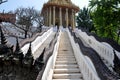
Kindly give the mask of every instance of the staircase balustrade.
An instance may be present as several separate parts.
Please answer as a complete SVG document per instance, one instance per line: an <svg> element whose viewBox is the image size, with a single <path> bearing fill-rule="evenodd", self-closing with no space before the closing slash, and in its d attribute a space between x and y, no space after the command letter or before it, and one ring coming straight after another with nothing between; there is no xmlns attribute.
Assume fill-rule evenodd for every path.
<svg viewBox="0 0 120 80"><path fill-rule="evenodd" d="M94 67L95 67L98 74L101 79L102 80L118 80L119 78L119 76L113 72L109 70L107 66L105 65L100 57L96 51L91 48L87 46L86 48L85 45L82 45L86 42L83 43L84 40L80 40L82 39L80 38L78 33L74 33L74 38L75 42L77 42L78 43L80 48L82 52L83 54L84 52L84 55L88 56L92 61L94 65Z"/></svg>
<svg viewBox="0 0 120 80"><path fill-rule="evenodd" d="M82 30L79 30L75 31L77 34L80 34L78 35L81 40L89 46L87 47L90 47L94 49L101 57L102 58L108 62L106 63L109 63L108 67L114 67L114 63L113 62L114 58L113 49L109 49L111 48L104 46L106 45L100 44L102 43L96 40L96 39L89 36L84 32L80 31Z"/></svg>
<svg viewBox="0 0 120 80"><path fill-rule="evenodd" d="M32 43L30 44L32 44L32 53L34 53L38 48L39 47L40 47L43 42L50 36L53 31L53 28L51 28L46 32L45 32L40 36L39 36L31 42L30 40L27 41ZM29 43L26 43L24 46L23 45L21 49L23 52L24 55L27 51L29 47Z"/></svg>
<svg viewBox="0 0 120 80"><path fill-rule="evenodd" d="M100 79L97 74L95 69L93 65L92 68L90 64L89 66L90 62L89 64L88 62L84 56L83 54L82 56L82 53L80 49L78 44L76 43L75 42L72 36L71 36L69 31L67 30L71 43L71 44L73 48L73 50L75 54L75 56L80 68L83 75L84 80L100 80ZM91 63L92 63L92 62L91 61Z"/></svg>
<svg viewBox="0 0 120 80"><path fill-rule="evenodd" d="M47 58L48 60L46 60L46 65L44 66L44 69L42 69L42 71L39 74L36 80L52 80L52 73L53 73L53 68L55 64L56 56L57 56L58 48L59 48L60 35L61 35L61 32L59 32L59 35L56 34L54 37L55 40L53 42L55 44L53 45L54 46L53 49L50 48L50 50L54 50L52 51L52 55L49 56L49 58ZM50 45L49 47L51 47ZM50 44L51 45L51 43ZM57 37L58 36L58 37ZM45 53L46 54L46 53ZM42 75L41 75L42 74Z"/></svg>

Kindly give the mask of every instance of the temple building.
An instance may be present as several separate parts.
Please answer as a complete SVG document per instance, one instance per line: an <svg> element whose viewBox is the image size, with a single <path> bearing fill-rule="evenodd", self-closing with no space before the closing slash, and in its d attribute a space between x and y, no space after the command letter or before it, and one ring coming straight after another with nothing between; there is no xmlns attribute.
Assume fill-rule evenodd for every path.
<svg viewBox="0 0 120 80"><path fill-rule="evenodd" d="M48 2L44 4L42 10L41 15L43 16L44 20L44 25L49 26L57 26L55 25L60 26L66 27L71 26L73 28L74 28L76 24L75 21L75 14L80 10L79 7L74 4L73 4L71 0L49 0Z"/></svg>

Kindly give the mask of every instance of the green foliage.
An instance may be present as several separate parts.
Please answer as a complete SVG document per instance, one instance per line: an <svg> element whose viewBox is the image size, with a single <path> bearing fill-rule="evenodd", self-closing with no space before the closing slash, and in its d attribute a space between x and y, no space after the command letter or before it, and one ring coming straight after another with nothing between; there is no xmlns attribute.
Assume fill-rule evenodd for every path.
<svg viewBox="0 0 120 80"><path fill-rule="evenodd" d="M115 39L116 33L117 35L117 30L119 29L120 23L120 0L91 0L89 5L91 8L91 13L95 28L97 31L96 31L99 36L106 37L110 38Z"/></svg>
<svg viewBox="0 0 120 80"><path fill-rule="evenodd" d="M94 28L93 25L93 23L91 19L89 9L84 7L82 10L80 10L79 14L78 12L77 20L78 28L82 28L86 29L90 31Z"/></svg>

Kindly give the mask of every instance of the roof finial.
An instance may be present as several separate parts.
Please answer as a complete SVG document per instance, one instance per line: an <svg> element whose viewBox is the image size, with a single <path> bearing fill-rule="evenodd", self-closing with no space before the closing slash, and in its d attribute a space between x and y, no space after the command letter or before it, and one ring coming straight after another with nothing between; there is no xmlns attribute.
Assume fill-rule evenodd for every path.
<svg viewBox="0 0 120 80"><path fill-rule="evenodd" d="M1 26L0 26L1 38L1 44L5 44L4 45L8 42L7 41L3 33Z"/></svg>

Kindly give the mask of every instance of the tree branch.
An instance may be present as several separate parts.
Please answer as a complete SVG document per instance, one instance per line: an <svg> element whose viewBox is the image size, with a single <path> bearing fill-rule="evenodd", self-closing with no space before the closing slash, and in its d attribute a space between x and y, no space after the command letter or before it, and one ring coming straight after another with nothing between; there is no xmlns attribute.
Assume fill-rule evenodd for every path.
<svg viewBox="0 0 120 80"><path fill-rule="evenodd" d="M14 23L10 23L20 29L25 31L26 29L23 28L19 26Z"/></svg>
<svg viewBox="0 0 120 80"><path fill-rule="evenodd" d="M2 1L4 0L0 0L0 4L7 2L9 0Z"/></svg>

